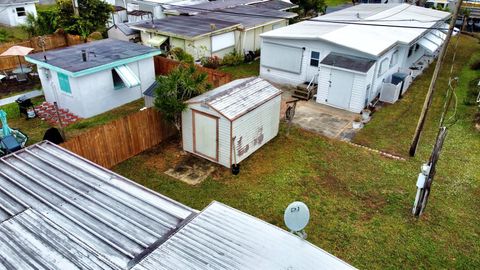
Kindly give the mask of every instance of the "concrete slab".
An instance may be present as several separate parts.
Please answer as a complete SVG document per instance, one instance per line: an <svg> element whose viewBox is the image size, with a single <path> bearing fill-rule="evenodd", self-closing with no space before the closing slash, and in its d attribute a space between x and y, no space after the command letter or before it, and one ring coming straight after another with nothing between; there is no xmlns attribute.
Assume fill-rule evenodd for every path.
<svg viewBox="0 0 480 270"><path fill-rule="evenodd" d="M175 167L167 170L165 174L182 181L190 185L196 185L204 181L211 173L215 171L215 165L211 162L207 160L191 155L186 155Z"/></svg>
<svg viewBox="0 0 480 270"><path fill-rule="evenodd" d="M337 139L350 141L354 137L356 130L353 129L352 124L353 121L358 114L335 108L325 105L317 103L312 100L308 101L299 101L297 104L295 115L292 123L306 130L318 133L327 137ZM282 101L292 100L290 87L283 88L284 92L282 96ZM286 110L286 105L282 106L282 111Z"/></svg>
<svg viewBox="0 0 480 270"><path fill-rule="evenodd" d="M22 96L26 96L28 98L32 98L43 95L43 91L39 90L34 90L29 92L13 96L6 98L0 100L0 106L1 106L13 103L20 97Z"/></svg>

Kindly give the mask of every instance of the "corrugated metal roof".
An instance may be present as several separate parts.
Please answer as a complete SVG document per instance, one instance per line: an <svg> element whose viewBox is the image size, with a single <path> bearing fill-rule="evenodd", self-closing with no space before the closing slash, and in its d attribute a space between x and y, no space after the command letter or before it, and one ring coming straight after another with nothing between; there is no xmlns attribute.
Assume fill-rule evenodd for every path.
<svg viewBox="0 0 480 270"><path fill-rule="evenodd" d="M268 270L289 269L293 270L306 269L356 269L343 261L302 239L275 226L217 202L213 202L197 216L176 233L161 246L139 263L131 270L164 269L256 269Z"/></svg>
<svg viewBox="0 0 480 270"><path fill-rule="evenodd" d="M100 167L48 142L42 142L19 151L13 154L0 158L0 203L1 207L0 232L0 260L8 269L8 262L22 269L57 269L50 264L56 265L58 269L127 269L130 263L139 259L151 248L178 229L182 222L196 213L196 211L139 185L112 172Z"/></svg>
<svg viewBox="0 0 480 270"><path fill-rule="evenodd" d="M280 95L282 91L273 86L268 82L260 78L252 77L251 78L241 79L231 82L194 98L190 99L187 103L204 103L206 104L230 120L233 120L254 109L274 97Z"/></svg>
<svg viewBox="0 0 480 270"><path fill-rule="evenodd" d="M361 4L322 16L314 18L308 21L302 22L268 32L261 35L262 37L267 38L306 39L319 39L343 46L375 56L381 55L385 51L397 43L408 44L422 36L430 30L422 28L432 28L448 19L451 13L405 4ZM381 26L358 25L350 24L355 23L374 24L397 25L408 27L420 27L423 29L415 28L409 28ZM335 23L330 23L325 21L332 21Z"/></svg>

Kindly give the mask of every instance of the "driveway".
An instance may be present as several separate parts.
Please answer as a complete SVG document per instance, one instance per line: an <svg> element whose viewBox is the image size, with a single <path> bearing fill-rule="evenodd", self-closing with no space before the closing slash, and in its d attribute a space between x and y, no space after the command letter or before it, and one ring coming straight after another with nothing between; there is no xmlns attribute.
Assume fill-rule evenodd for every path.
<svg viewBox="0 0 480 270"><path fill-rule="evenodd" d="M352 128L352 123L357 114L316 103L315 101L312 100L308 101L300 101L297 103L295 115L292 123L306 130L318 133L327 137L342 140L351 140L357 131ZM289 92L285 91L282 97L284 102L292 99Z"/></svg>

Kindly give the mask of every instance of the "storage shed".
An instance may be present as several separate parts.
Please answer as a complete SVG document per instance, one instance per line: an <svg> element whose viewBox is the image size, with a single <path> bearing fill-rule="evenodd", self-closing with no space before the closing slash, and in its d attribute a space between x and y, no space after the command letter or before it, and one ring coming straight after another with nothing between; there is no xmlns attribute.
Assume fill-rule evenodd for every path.
<svg viewBox="0 0 480 270"><path fill-rule="evenodd" d="M232 164L238 163L243 160L277 135L279 126L281 99L281 91L263 79L255 77L236 80L187 101L188 107L182 114L182 124L183 146L184 150L230 168Z"/></svg>

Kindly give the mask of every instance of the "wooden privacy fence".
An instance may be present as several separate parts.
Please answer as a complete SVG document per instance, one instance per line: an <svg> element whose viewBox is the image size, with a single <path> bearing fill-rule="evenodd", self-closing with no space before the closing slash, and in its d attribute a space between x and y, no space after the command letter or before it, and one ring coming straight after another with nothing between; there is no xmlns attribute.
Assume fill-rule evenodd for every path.
<svg viewBox="0 0 480 270"><path fill-rule="evenodd" d="M232 79L231 74L212 69L207 68L199 66L197 66L199 71L204 72L208 74L208 80L214 87L218 87L231 81ZM154 56L155 73L157 76L162 75L167 75L174 69L180 65L179 61L174 60L159 56Z"/></svg>
<svg viewBox="0 0 480 270"><path fill-rule="evenodd" d="M79 44L84 42L80 36L65 34L67 35L59 34L53 34L44 36L45 44L45 50L48 50ZM35 37L21 42L13 43L15 42L4 43L0 44L0 53L2 53L11 47L16 45L33 48L34 49L33 53L42 51L42 47L40 43L39 37ZM8 70L16 68L19 64L17 56L11 57L0 57L0 70ZM22 63L27 63L22 56L21 58Z"/></svg>
<svg viewBox="0 0 480 270"><path fill-rule="evenodd" d="M61 146L79 155L104 167L109 168L158 144L168 138L176 134L176 129L162 117L161 113L149 107L148 109L129 115L88 131L63 143Z"/></svg>

